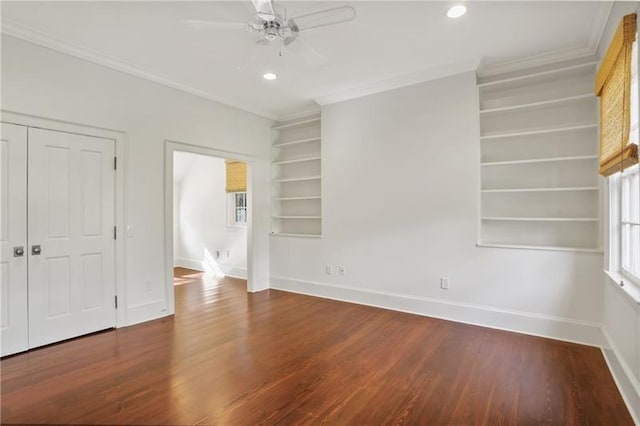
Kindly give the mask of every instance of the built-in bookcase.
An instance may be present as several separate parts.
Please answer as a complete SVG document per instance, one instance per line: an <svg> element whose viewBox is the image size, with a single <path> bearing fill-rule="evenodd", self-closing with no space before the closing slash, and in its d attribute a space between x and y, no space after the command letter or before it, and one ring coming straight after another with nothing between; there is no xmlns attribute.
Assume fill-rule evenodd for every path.
<svg viewBox="0 0 640 426"><path fill-rule="evenodd" d="M272 128L272 219L271 234L275 236L320 238L322 229L321 206L321 186L322 182L321 151L321 119L320 116L283 123Z"/></svg>
<svg viewBox="0 0 640 426"><path fill-rule="evenodd" d="M530 72L482 79L478 81L481 157L481 169L480 246L599 252L599 185L597 151L597 101L593 93L595 69L594 61L547 68Z"/></svg>

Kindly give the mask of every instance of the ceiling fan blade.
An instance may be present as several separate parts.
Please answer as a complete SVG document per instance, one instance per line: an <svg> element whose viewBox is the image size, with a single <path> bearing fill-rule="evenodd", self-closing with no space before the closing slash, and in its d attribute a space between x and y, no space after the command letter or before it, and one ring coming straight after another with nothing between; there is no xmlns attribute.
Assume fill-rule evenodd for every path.
<svg viewBox="0 0 640 426"><path fill-rule="evenodd" d="M314 67L320 67L326 65L328 62L327 58L322 55L307 43L299 37L295 39L284 46L284 47L289 50L296 55L302 58L305 62Z"/></svg>
<svg viewBox="0 0 640 426"><path fill-rule="evenodd" d="M247 30L248 26L246 23L226 22L222 22L210 21L194 19L182 19L180 22L184 25L190 28L195 29L215 29L238 30Z"/></svg>
<svg viewBox="0 0 640 426"><path fill-rule="evenodd" d="M273 5L272 0L252 0L253 3L259 17L264 20L268 21L274 19L275 15L275 11Z"/></svg>
<svg viewBox="0 0 640 426"><path fill-rule="evenodd" d="M294 24L300 31L347 22L354 20L356 16L356 10L350 6L341 6L297 16L289 19L289 22L293 21Z"/></svg>

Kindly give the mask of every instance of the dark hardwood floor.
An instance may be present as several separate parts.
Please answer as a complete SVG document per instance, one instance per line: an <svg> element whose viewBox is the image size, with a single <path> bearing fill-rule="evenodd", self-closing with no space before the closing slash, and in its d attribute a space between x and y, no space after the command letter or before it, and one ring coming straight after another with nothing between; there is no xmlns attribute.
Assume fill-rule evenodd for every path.
<svg viewBox="0 0 640 426"><path fill-rule="evenodd" d="M1 363L1 414L3 423L110 424L221 424L225 425L284 424L347 424L370 425L396 423L427 425L528 425L551 424L631 425L632 421L617 390L600 349L378 309L275 291L246 294L244 280L203 278L181 269L179 279L189 281L176 287L176 316L139 325L92 335L4 359Z"/></svg>

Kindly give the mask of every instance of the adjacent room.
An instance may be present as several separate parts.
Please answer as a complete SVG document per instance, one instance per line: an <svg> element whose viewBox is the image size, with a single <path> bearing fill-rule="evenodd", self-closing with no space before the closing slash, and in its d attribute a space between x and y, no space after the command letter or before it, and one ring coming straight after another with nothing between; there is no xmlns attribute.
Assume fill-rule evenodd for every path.
<svg viewBox="0 0 640 426"><path fill-rule="evenodd" d="M233 425L276 424L431 425L640 424L640 227L638 1L313 1L239 0L231 1L1 1L0 284L0 423L7 424Z"/></svg>

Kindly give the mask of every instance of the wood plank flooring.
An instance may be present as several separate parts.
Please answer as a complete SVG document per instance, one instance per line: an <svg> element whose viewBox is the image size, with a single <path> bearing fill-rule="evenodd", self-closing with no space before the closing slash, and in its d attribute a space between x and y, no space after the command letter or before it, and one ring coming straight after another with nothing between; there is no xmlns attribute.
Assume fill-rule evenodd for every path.
<svg viewBox="0 0 640 426"><path fill-rule="evenodd" d="M339 302L274 291L246 294L244 280L203 278L181 269L179 279L191 281L175 287L176 316L139 325L92 335L4 359L1 363L1 423L190 425L195 424L244 425L261 424L310 424L523 425L555 424L629 425L633 423L608 371L600 349Z"/></svg>

